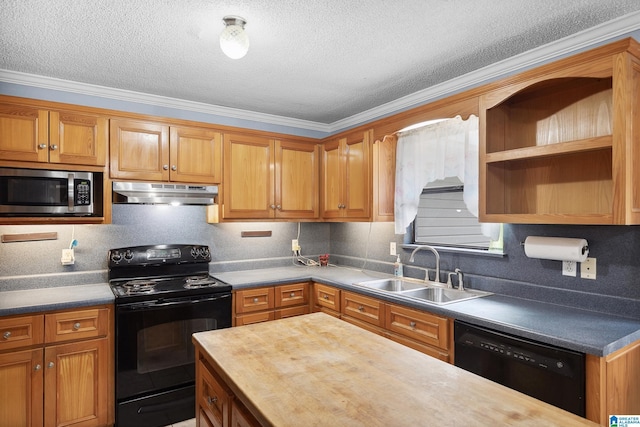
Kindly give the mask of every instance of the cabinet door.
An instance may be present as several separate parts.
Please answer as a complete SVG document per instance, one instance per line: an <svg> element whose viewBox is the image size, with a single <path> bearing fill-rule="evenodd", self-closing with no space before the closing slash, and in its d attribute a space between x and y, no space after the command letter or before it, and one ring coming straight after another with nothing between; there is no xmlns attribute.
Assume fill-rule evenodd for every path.
<svg viewBox="0 0 640 427"><path fill-rule="evenodd" d="M18 106L7 104L0 104L0 159L7 160L38 162L48 162L49 151L48 124L48 112L34 107Z"/></svg>
<svg viewBox="0 0 640 427"><path fill-rule="evenodd" d="M43 357L43 349L39 349L10 353L0 354L0 426L42 426L43 420L43 407L42 403L43 383L42 363Z"/></svg>
<svg viewBox="0 0 640 427"><path fill-rule="evenodd" d="M256 136L235 134L224 134L224 177L223 200L223 218L244 218L248 219L273 218L275 213L274 186L274 171L273 166L274 160L273 143L270 139Z"/></svg>
<svg viewBox="0 0 640 427"><path fill-rule="evenodd" d="M170 180L193 183L220 183L222 179L222 133L207 129L170 126Z"/></svg>
<svg viewBox="0 0 640 427"><path fill-rule="evenodd" d="M109 361L110 355L108 349L107 338L54 346L45 348L45 370L44 418L46 427L63 426L71 424L87 427L99 427L107 424L108 419Z"/></svg>
<svg viewBox="0 0 640 427"><path fill-rule="evenodd" d="M162 124L122 119L112 119L110 125L110 173L112 178L163 181L169 181L169 127Z"/></svg>
<svg viewBox="0 0 640 427"><path fill-rule="evenodd" d="M245 407L237 399L233 399L231 406L231 427L258 427L261 425Z"/></svg>
<svg viewBox="0 0 640 427"><path fill-rule="evenodd" d="M275 144L275 199L276 203L275 218L293 218L297 219L308 218L317 218L319 214L319 145L292 141L283 141L277 140Z"/></svg>
<svg viewBox="0 0 640 427"><path fill-rule="evenodd" d="M359 218L366 219L370 216L372 191L371 190L371 173L370 142L371 132L368 131L363 134L359 133L351 135L345 139L344 158L344 195L343 202L344 216L351 218Z"/></svg>
<svg viewBox="0 0 640 427"><path fill-rule="evenodd" d="M342 184L342 172L343 168L341 164L343 160L342 151L340 140L335 140L325 143L322 150L323 167L322 174L322 218L338 218L342 216L343 197Z"/></svg>
<svg viewBox="0 0 640 427"><path fill-rule="evenodd" d="M50 134L49 156L50 162L85 165L105 166L108 132L108 118L72 112L58 111L51 111L49 117L50 123L49 136Z"/></svg>

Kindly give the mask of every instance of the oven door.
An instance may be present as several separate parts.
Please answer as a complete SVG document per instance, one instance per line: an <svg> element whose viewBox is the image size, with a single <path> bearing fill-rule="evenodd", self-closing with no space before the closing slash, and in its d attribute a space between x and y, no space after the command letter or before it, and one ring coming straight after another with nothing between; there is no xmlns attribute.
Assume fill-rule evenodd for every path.
<svg viewBox="0 0 640 427"><path fill-rule="evenodd" d="M195 370L195 356L191 336L196 332L231 327L231 292L220 294L141 302L129 304L120 304L116 306L116 396L118 403L118 425L122 425L123 415L131 411L139 415L149 413L149 418L153 417L152 412L171 412L177 410L176 405L183 401L182 406L187 407L191 414L194 410L194 392L185 392L185 388L192 388L194 384ZM137 427L146 424L137 422Z"/></svg>

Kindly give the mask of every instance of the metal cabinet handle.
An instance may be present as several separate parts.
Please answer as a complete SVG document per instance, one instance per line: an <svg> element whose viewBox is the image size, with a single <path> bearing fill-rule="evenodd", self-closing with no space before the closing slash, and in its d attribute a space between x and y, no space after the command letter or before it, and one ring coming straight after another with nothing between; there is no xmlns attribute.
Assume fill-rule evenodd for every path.
<svg viewBox="0 0 640 427"><path fill-rule="evenodd" d="M414 328L416 327L416 323L415 321L411 321L409 324L410 327Z"/></svg>
<svg viewBox="0 0 640 427"><path fill-rule="evenodd" d="M364 311L364 308L361 304L358 308L359 311L362 312Z"/></svg>
<svg viewBox="0 0 640 427"><path fill-rule="evenodd" d="M79 330L81 326L79 322L77 322L73 324L73 330L77 331L78 330Z"/></svg>
<svg viewBox="0 0 640 427"><path fill-rule="evenodd" d="M254 303L258 303L259 301L259 299L258 298L254 298L253 301Z"/></svg>
<svg viewBox="0 0 640 427"><path fill-rule="evenodd" d="M276 205L276 209L281 210L282 209L281 205L277 204L279 205Z"/></svg>
<svg viewBox="0 0 640 427"><path fill-rule="evenodd" d="M49 362L47 366L48 368L52 368L54 367L54 363L53 362Z"/></svg>
<svg viewBox="0 0 640 427"><path fill-rule="evenodd" d="M12 332L8 331L4 333L3 336L4 339L9 339L11 337L11 333Z"/></svg>
<svg viewBox="0 0 640 427"><path fill-rule="evenodd" d="M52 145L50 145L50 150L54 151L54 150L58 149L58 145L54 144Z"/></svg>
<svg viewBox="0 0 640 427"><path fill-rule="evenodd" d="M291 298L295 297L295 292L291 292L290 295Z"/></svg>
<svg viewBox="0 0 640 427"><path fill-rule="evenodd" d="M171 168L172 171L177 171L177 167L176 165L172 165Z"/></svg>
<svg viewBox="0 0 640 427"><path fill-rule="evenodd" d="M169 169L169 165L166 164L162 166L163 170L167 170Z"/></svg>
<svg viewBox="0 0 640 427"><path fill-rule="evenodd" d="M275 209L276 207L276 205L272 204L269 206L271 209Z"/></svg>
<svg viewBox="0 0 640 427"><path fill-rule="evenodd" d="M328 300L329 298L329 296L325 294L322 296L323 299Z"/></svg>
<svg viewBox="0 0 640 427"><path fill-rule="evenodd" d="M41 369L41 365L40 364L36 364L36 366L34 368L35 371L39 371Z"/></svg>
<svg viewBox="0 0 640 427"><path fill-rule="evenodd" d="M38 147L39 149L43 149L47 148L47 144L39 144Z"/></svg>
<svg viewBox="0 0 640 427"><path fill-rule="evenodd" d="M209 405L216 404L218 400L219 399L215 396L211 397L212 396L207 396L207 402Z"/></svg>

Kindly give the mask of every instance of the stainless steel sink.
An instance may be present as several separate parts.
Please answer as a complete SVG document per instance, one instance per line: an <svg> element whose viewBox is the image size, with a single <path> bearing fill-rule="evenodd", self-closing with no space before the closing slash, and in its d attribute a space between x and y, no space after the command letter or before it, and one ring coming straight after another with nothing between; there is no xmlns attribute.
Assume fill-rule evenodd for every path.
<svg viewBox="0 0 640 427"><path fill-rule="evenodd" d="M471 290L465 290L461 291L456 289L433 287L423 287L425 288L410 290L412 291L403 292L403 295L408 297L422 300L440 305L467 300L484 296L491 294L486 292Z"/></svg>
<svg viewBox="0 0 640 427"><path fill-rule="evenodd" d="M447 288L441 283L420 281L404 278L387 278L385 279L378 279L354 283L354 285L363 287L383 293L389 293L434 304L442 305L490 295L492 293L467 289L462 291L451 288Z"/></svg>
<svg viewBox="0 0 640 427"><path fill-rule="evenodd" d="M386 279L380 279L355 283L355 285L362 286L372 289L389 292L404 292L404 291L421 289L425 287L425 283L423 282L397 278L390 278Z"/></svg>

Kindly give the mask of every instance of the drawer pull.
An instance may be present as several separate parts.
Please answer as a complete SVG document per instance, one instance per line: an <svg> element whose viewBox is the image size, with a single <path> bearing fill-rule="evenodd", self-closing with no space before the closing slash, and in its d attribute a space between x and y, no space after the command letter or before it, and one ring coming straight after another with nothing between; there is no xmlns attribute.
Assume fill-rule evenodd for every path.
<svg viewBox="0 0 640 427"><path fill-rule="evenodd" d="M415 321L411 321L409 324L410 327L414 328L416 327L416 323Z"/></svg>
<svg viewBox="0 0 640 427"><path fill-rule="evenodd" d="M79 330L81 326L79 322L75 322L77 323L74 323L72 329L73 327L73 330L77 331Z"/></svg>
<svg viewBox="0 0 640 427"><path fill-rule="evenodd" d="M322 297L323 299L328 300L329 298L330 297L326 294L325 293Z"/></svg>
<svg viewBox="0 0 640 427"><path fill-rule="evenodd" d="M295 297L295 292L291 292L290 295L291 298Z"/></svg>
<svg viewBox="0 0 640 427"><path fill-rule="evenodd" d="M41 369L41 365L39 364L37 364L34 368L35 371L39 371Z"/></svg>
<svg viewBox="0 0 640 427"><path fill-rule="evenodd" d="M11 337L11 333L12 332L8 331L4 333L3 336L4 339L9 339Z"/></svg>
<svg viewBox="0 0 640 427"><path fill-rule="evenodd" d="M49 362L47 366L48 368L52 368L54 367L54 363L53 362Z"/></svg>
<svg viewBox="0 0 640 427"><path fill-rule="evenodd" d="M361 304L358 308L359 311L362 312L364 311L364 308Z"/></svg>
<svg viewBox="0 0 640 427"><path fill-rule="evenodd" d="M207 396L207 402L209 405L213 405L217 403L218 399L216 396L210 397L212 396Z"/></svg>
<svg viewBox="0 0 640 427"><path fill-rule="evenodd" d="M258 303L259 301L259 300L257 297L253 299L253 303Z"/></svg>

